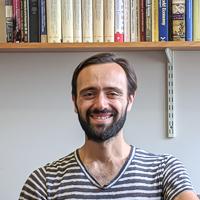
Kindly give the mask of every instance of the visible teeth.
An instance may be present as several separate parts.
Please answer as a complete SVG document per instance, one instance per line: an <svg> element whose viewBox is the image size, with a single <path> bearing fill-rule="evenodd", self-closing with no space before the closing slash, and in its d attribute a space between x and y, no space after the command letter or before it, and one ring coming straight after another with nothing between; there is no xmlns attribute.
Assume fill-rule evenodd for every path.
<svg viewBox="0 0 200 200"><path fill-rule="evenodd" d="M92 116L96 119L104 120L109 118L109 116Z"/></svg>

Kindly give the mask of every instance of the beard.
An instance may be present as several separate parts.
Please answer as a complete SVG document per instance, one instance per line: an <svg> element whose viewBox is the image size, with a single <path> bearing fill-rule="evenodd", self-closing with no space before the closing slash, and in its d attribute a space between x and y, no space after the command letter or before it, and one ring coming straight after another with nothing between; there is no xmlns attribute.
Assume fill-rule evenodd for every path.
<svg viewBox="0 0 200 200"><path fill-rule="evenodd" d="M78 118L82 128L84 131L88 139L98 143L101 143L106 141L118 135L119 132L122 128L123 127L126 120L127 113L127 109L128 103L124 112L121 117L117 120L118 113L115 109L111 110L106 109L100 110L96 109L92 110L88 109L88 110L86 113L86 121L80 114L78 110ZM94 127L90 122L90 118L91 114L102 114L104 113L109 113L111 114L113 118L113 122L112 123L108 125L107 124L103 124L95 125L98 127Z"/></svg>

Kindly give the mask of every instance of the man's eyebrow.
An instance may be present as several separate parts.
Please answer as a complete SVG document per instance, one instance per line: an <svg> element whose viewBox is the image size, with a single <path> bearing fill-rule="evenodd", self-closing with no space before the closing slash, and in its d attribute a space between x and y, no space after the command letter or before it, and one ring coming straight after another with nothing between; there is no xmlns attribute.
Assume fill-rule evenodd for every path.
<svg viewBox="0 0 200 200"><path fill-rule="evenodd" d="M123 93L123 90L121 88L115 87L107 87L103 89L106 91L114 91L121 94Z"/></svg>
<svg viewBox="0 0 200 200"><path fill-rule="evenodd" d="M98 89L94 87L87 87L82 89L81 89L79 93L81 94L87 91L93 91Z"/></svg>

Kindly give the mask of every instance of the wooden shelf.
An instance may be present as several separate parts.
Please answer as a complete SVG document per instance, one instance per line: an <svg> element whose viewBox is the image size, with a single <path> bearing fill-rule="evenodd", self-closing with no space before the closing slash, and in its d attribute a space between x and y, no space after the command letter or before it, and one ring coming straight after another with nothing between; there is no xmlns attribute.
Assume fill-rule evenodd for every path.
<svg viewBox="0 0 200 200"><path fill-rule="evenodd" d="M179 42L170 41L168 42L143 42L121 43L0 43L0 52L79 52L90 51L94 52L94 51L98 52L113 51L157 51L164 50L167 48L169 48L173 50L186 51L196 51L200 50L200 41L198 42Z"/></svg>

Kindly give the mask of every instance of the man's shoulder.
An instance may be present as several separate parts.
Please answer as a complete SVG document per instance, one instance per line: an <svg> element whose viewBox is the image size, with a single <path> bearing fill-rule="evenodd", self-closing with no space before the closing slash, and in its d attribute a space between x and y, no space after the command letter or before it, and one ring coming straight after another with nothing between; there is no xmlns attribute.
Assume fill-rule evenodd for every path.
<svg viewBox="0 0 200 200"><path fill-rule="evenodd" d="M154 161L163 163L164 161L165 163L169 160L174 159L176 158L172 155L168 154L158 154L150 152L140 148L135 148L135 154L134 158L139 160L148 162L152 161L152 162Z"/></svg>

